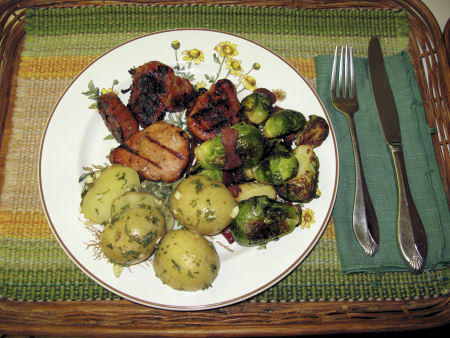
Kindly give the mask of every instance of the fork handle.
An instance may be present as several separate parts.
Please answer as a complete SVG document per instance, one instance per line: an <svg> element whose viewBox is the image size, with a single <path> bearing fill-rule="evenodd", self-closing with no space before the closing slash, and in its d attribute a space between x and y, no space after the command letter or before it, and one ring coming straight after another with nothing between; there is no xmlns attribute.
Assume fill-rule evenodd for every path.
<svg viewBox="0 0 450 338"><path fill-rule="evenodd" d="M368 256L373 256L377 251L379 240L379 227L376 215L371 198L369 194L367 186L361 161L359 146L353 114L347 116L353 146L356 181L353 215L353 229L358 242Z"/></svg>

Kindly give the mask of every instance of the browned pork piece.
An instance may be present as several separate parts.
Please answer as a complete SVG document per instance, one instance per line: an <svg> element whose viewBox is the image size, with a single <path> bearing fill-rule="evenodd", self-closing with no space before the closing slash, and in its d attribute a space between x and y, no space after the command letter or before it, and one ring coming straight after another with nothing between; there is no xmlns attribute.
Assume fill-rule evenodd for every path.
<svg viewBox="0 0 450 338"><path fill-rule="evenodd" d="M107 127L118 143L121 143L139 131L138 123L134 116L122 102L118 96L114 93L110 92L102 95L97 98L97 108Z"/></svg>
<svg viewBox="0 0 450 338"><path fill-rule="evenodd" d="M132 80L131 91L128 106L142 127L146 127L162 118L165 112L172 112L181 111L187 108L190 102L194 100L197 94L191 83L187 80L175 75L172 68L158 61L151 61L129 71L132 76Z"/></svg>
<svg viewBox="0 0 450 338"><path fill-rule="evenodd" d="M161 121L159 121L138 132L119 146L111 151L109 158L111 163L126 165L136 170L142 179L157 181L172 182L177 180L184 172L190 161L190 140L186 132L177 126Z"/></svg>
<svg viewBox="0 0 450 338"><path fill-rule="evenodd" d="M199 139L205 141L212 137L216 136L223 128L237 123L241 120L239 115L241 107L235 88L232 82L226 79L221 79L210 87L210 89L198 97L192 107L187 113L188 130Z"/></svg>

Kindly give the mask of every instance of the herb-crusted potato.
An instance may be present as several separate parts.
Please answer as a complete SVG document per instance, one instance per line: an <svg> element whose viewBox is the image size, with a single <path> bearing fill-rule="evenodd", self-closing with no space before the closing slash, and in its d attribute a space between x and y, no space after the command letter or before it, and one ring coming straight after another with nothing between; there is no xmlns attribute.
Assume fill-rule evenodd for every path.
<svg viewBox="0 0 450 338"><path fill-rule="evenodd" d="M139 263L149 258L153 252L158 241L165 232L165 219L162 213L156 207L147 206L143 207L135 207L124 212L118 217L113 217L110 223L106 225L100 240L100 248L109 261L118 265L127 266Z"/></svg>
<svg viewBox="0 0 450 338"><path fill-rule="evenodd" d="M123 194L113 200L111 207L111 217L114 217L115 215L119 215L128 210L137 207L144 207L149 206L157 208L163 215L165 219L165 226L167 231L169 231L173 228L175 221L167 206L165 205L163 200L158 198L154 195L150 193L144 192L131 191Z"/></svg>
<svg viewBox="0 0 450 338"><path fill-rule="evenodd" d="M232 195L228 189L221 183L209 177L198 175L192 175L187 178L177 186L171 194L169 202L169 208L176 219L187 228L204 235L213 235L217 234L230 224L233 218L237 215L236 204Z"/></svg>
<svg viewBox="0 0 450 338"><path fill-rule="evenodd" d="M140 179L138 175L133 169L120 165L114 165L106 168L96 174L92 182L85 184L87 185L83 191L81 205L81 211L87 219L95 223L102 224L109 222L111 215L111 205L113 200L117 197L128 191L139 188L140 183Z"/></svg>
<svg viewBox="0 0 450 338"><path fill-rule="evenodd" d="M220 267L220 263L218 255L212 244L201 235L189 230L175 230L166 234L159 243L156 251L154 257L153 265L156 276L161 279L164 283L177 290L189 291L193 291L209 288L216 278Z"/></svg>

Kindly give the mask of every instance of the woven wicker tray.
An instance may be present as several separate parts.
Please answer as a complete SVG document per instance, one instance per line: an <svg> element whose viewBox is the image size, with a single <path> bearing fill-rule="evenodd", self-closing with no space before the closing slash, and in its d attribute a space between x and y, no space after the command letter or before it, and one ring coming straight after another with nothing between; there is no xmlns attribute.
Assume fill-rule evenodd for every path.
<svg viewBox="0 0 450 338"><path fill-rule="evenodd" d="M428 299L392 301L372 301L350 302L340 301L277 303L257 303L245 302L217 310L194 312L173 312L143 307L127 301L96 301L31 303L0 300L0 332L9 334L50 335L74 336L79 335L180 335L184 336L207 335L221 336L226 335L300 335L357 332L416 330L440 326L450 322L449 296ZM411 55L420 89L425 102L426 116L431 130L435 130L433 141L443 184L449 201L450 160L448 138L450 134L449 119L450 104L449 100L450 76L447 52L438 25L429 10L418 0L400 1L312 1L186 1L182 3L239 4L312 8L340 8L357 7L402 8L407 11L411 27L409 51ZM176 1L75 1L5 0L0 5L0 52L2 56L0 67L0 141L2 145L0 156L0 188L3 180L8 140L12 129L10 117L14 104L14 80L16 74L20 43L24 37L24 10L32 6L39 7L101 5L138 3L181 4Z"/></svg>

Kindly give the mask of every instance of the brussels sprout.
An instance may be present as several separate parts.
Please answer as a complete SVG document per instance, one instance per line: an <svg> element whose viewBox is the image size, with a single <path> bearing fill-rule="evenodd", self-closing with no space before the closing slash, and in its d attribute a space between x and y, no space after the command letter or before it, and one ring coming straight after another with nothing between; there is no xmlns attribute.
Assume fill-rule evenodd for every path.
<svg viewBox="0 0 450 338"><path fill-rule="evenodd" d="M276 186L281 185L294 176L297 172L299 165L298 161L294 155L295 154L282 153L271 155L264 159L258 167L254 171L254 176L256 180L262 183L271 184Z"/></svg>
<svg viewBox="0 0 450 338"><path fill-rule="evenodd" d="M238 134L235 149L237 154L241 160L244 168L249 168L255 166L261 159L264 154L265 148L265 140L258 128L250 124L242 123L238 123L230 128L238 130ZM217 136L204 142L195 148L194 152L197 160L204 169L217 169L221 170L224 168L226 159L225 148L222 143L222 135L218 134Z"/></svg>
<svg viewBox="0 0 450 338"><path fill-rule="evenodd" d="M327 137L329 133L329 127L325 119L316 115L312 115L306 124L305 128L297 133L296 140L296 145L307 144L311 145L314 147L320 146Z"/></svg>
<svg viewBox="0 0 450 338"><path fill-rule="evenodd" d="M302 113L292 110L288 109L284 109L276 112L272 114L266 122L263 128L264 136L268 138L273 138L293 133L300 130L304 127L306 123L306 119Z"/></svg>
<svg viewBox="0 0 450 338"><path fill-rule="evenodd" d="M255 92L245 97L241 102L241 105L244 116L245 121L258 125L264 122L269 116L272 110L272 106L270 100L268 96L262 93Z"/></svg>
<svg viewBox="0 0 450 338"><path fill-rule="evenodd" d="M283 199L294 202L300 202L304 203L309 202L316 197L316 193L317 189L319 172L319 160L313 150L313 146L309 145L301 145L294 149L294 154L299 164L298 170L296 175L284 184L276 187L277 192Z"/></svg>
<svg viewBox="0 0 450 338"><path fill-rule="evenodd" d="M229 226L235 240L240 244L246 246L262 245L270 241L281 237L292 232L299 223L301 219L301 214L299 209L295 206L285 204L272 199L266 196L256 196L249 199L239 202L239 211L238 215Z"/></svg>
<svg viewBox="0 0 450 338"><path fill-rule="evenodd" d="M283 139L279 138L268 139L268 144L267 148L266 153L271 154L277 154L284 153L288 154L292 153L292 151L291 146L286 143Z"/></svg>
<svg viewBox="0 0 450 338"><path fill-rule="evenodd" d="M225 160L225 149L222 143L221 133L217 135L217 136L208 140L197 146L194 150L195 157L201 167L205 169L220 170L224 168Z"/></svg>

